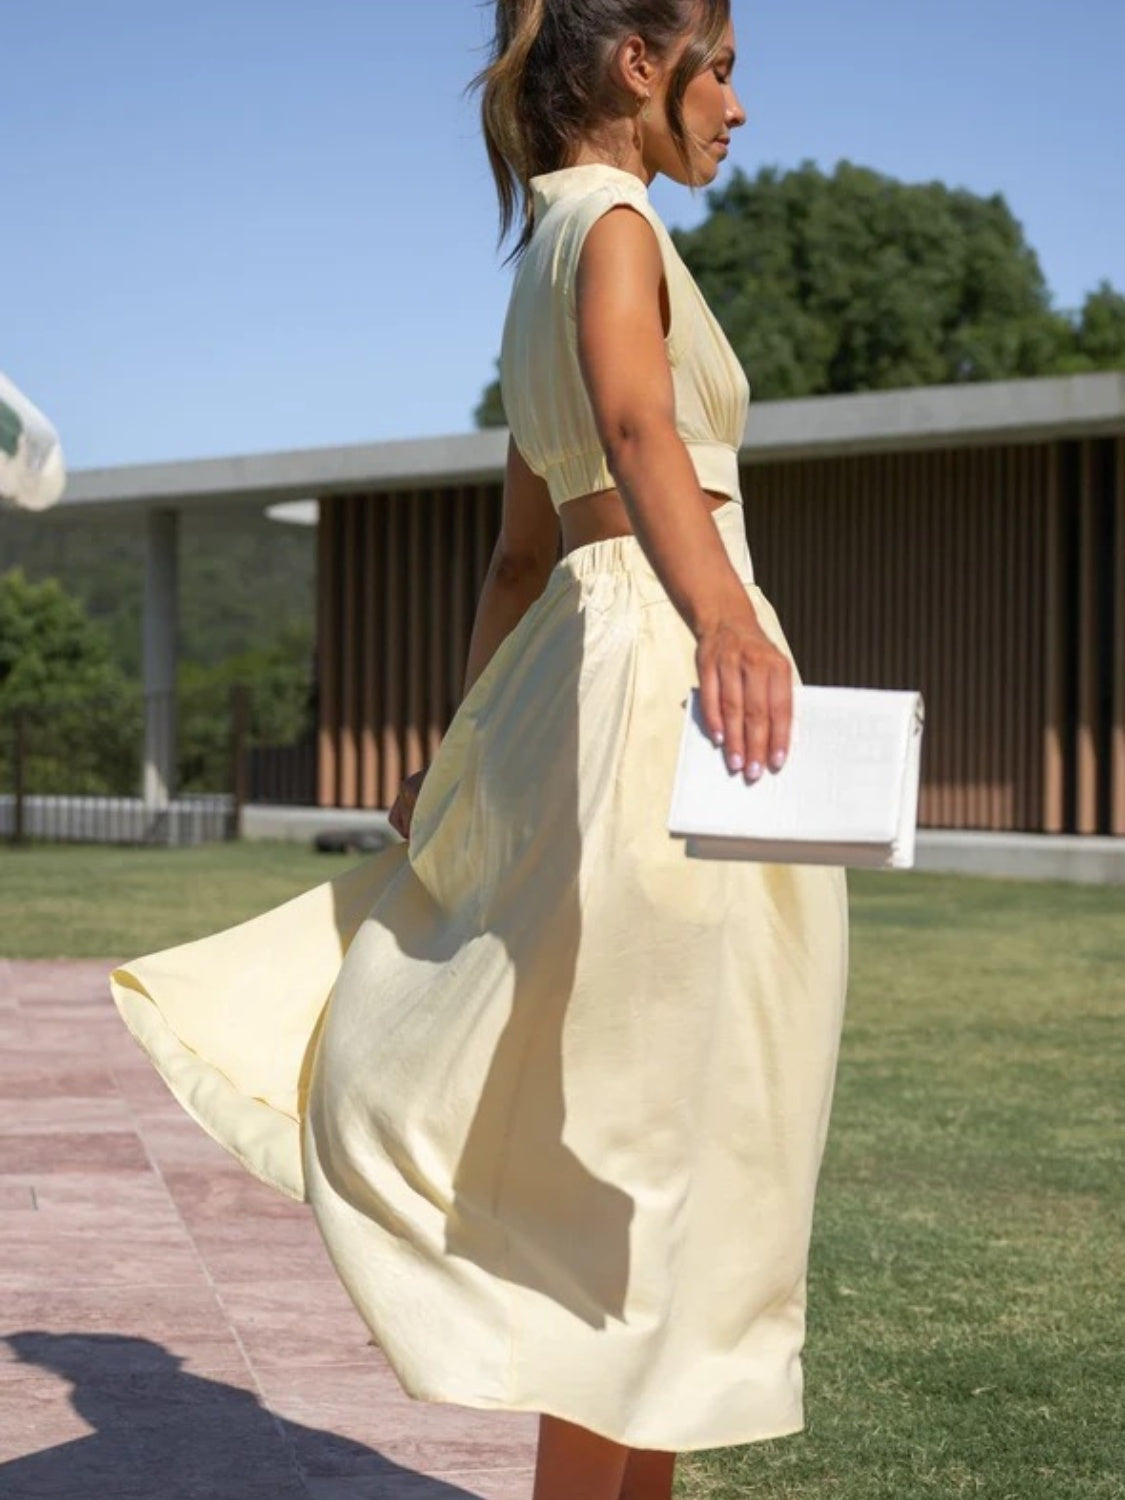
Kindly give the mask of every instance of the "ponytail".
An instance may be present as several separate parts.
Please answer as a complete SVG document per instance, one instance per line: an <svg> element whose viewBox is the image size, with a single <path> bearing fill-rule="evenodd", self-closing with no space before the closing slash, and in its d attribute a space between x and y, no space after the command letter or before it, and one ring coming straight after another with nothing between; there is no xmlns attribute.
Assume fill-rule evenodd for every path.
<svg viewBox="0 0 1125 1500"><path fill-rule="evenodd" d="M527 128L527 93L529 61L542 33L547 13L547 0L497 0L493 60L471 83L470 88L482 87L481 116L486 148L500 203L500 241L506 237L516 216L518 200L523 199L523 231L517 253L531 236L531 209L528 181L539 169L533 154L532 132Z"/></svg>
<svg viewBox="0 0 1125 1500"><path fill-rule="evenodd" d="M730 16L730 0L495 0L495 29L489 64L469 82L469 90L481 89L481 119L486 149L499 199L501 243L519 216L522 229L508 260L519 257L530 240L534 225L529 179L564 167L579 140L596 126L606 112L605 61L616 44L632 32L642 36L658 56L665 56L696 20L695 34L669 81L666 110L670 134L686 166L690 161L681 107L687 85L715 56Z"/></svg>

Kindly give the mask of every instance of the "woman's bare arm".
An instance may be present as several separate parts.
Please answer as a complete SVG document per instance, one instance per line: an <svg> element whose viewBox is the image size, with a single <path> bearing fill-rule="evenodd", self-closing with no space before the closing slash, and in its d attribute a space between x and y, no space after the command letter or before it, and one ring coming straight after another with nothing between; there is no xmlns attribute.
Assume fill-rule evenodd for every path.
<svg viewBox="0 0 1125 1500"><path fill-rule="evenodd" d="M464 693L468 692L502 642L542 592L559 553L559 522L545 482L530 469L510 438L504 484L501 527L477 607L464 680ZM404 838L408 837L416 800L426 773L424 769L406 778L390 811L389 822Z"/></svg>
<svg viewBox="0 0 1125 1500"><path fill-rule="evenodd" d="M583 375L607 459L639 541L673 603L695 636L703 713L708 730L724 744L728 766L754 779L767 764L778 770L790 743L791 713L791 664L761 630L750 599L724 548L685 446L676 429L673 384L665 347L659 297L664 266L652 226L636 210L612 208L591 229L582 248L576 283L578 353Z"/></svg>
<svg viewBox="0 0 1125 1500"><path fill-rule="evenodd" d="M504 484L501 527L478 604L466 668L464 688L466 694L501 643L541 593L559 554L559 522L546 483L529 468L514 441L510 439Z"/></svg>

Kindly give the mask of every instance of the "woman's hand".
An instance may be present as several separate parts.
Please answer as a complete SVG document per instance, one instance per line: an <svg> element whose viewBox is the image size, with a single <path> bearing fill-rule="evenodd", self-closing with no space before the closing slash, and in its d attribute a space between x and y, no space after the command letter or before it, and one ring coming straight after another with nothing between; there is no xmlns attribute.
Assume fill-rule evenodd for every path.
<svg viewBox="0 0 1125 1500"><path fill-rule="evenodd" d="M414 810L421 787L427 773L425 768L405 778L389 815L389 823L404 839L408 839Z"/></svg>
<svg viewBox="0 0 1125 1500"><path fill-rule="evenodd" d="M746 781L757 781L767 766L775 773L783 767L789 748L792 717L792 670L789 658L770 641L758 624L727 618L707 627L698 635L696 655L703 722L712 741L722 745L729 771L742 771Z"/></svg>

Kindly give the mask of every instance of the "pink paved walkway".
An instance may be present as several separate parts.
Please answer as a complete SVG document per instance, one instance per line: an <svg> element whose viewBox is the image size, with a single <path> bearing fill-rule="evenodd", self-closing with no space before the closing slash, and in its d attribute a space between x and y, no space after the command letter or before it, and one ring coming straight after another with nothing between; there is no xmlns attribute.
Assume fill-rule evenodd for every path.
<svg viewBox="0 0 1125 1500"><path fill-rule="evenodd" d="M310 1215L254 1181L182 1114L120 1023L105 986L108 963L0 962L0 1495L6 1500L204 1500L526 1500L531 1493L536 1417L417 1402L405 1397L336 1280Z"/></svg>

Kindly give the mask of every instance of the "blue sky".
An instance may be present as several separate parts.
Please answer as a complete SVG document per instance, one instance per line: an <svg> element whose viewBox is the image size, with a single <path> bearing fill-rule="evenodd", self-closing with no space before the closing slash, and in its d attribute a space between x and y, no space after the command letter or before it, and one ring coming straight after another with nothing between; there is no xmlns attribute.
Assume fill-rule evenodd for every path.
<svg viewBox="0 0 1125 1500"><path fill-rule="evenodd" d="M461 91L483 60L491 7L468 0L68 0L0 1L5 80L0 178L0 256L4 285L0 365L57 423L71 468L464 432L496 356L510 278L496 251L495 204L473 104ZM804 0L734 0L740 88L749 113L726 168L851 160L911 181L935 179L1006 197L1038 252L1058 306L1073 307L1104 277L1125 291L1125 5L1119 0ZM651 197L667 223L690 226L706 211L684 188L658 181Z"/></svg>

